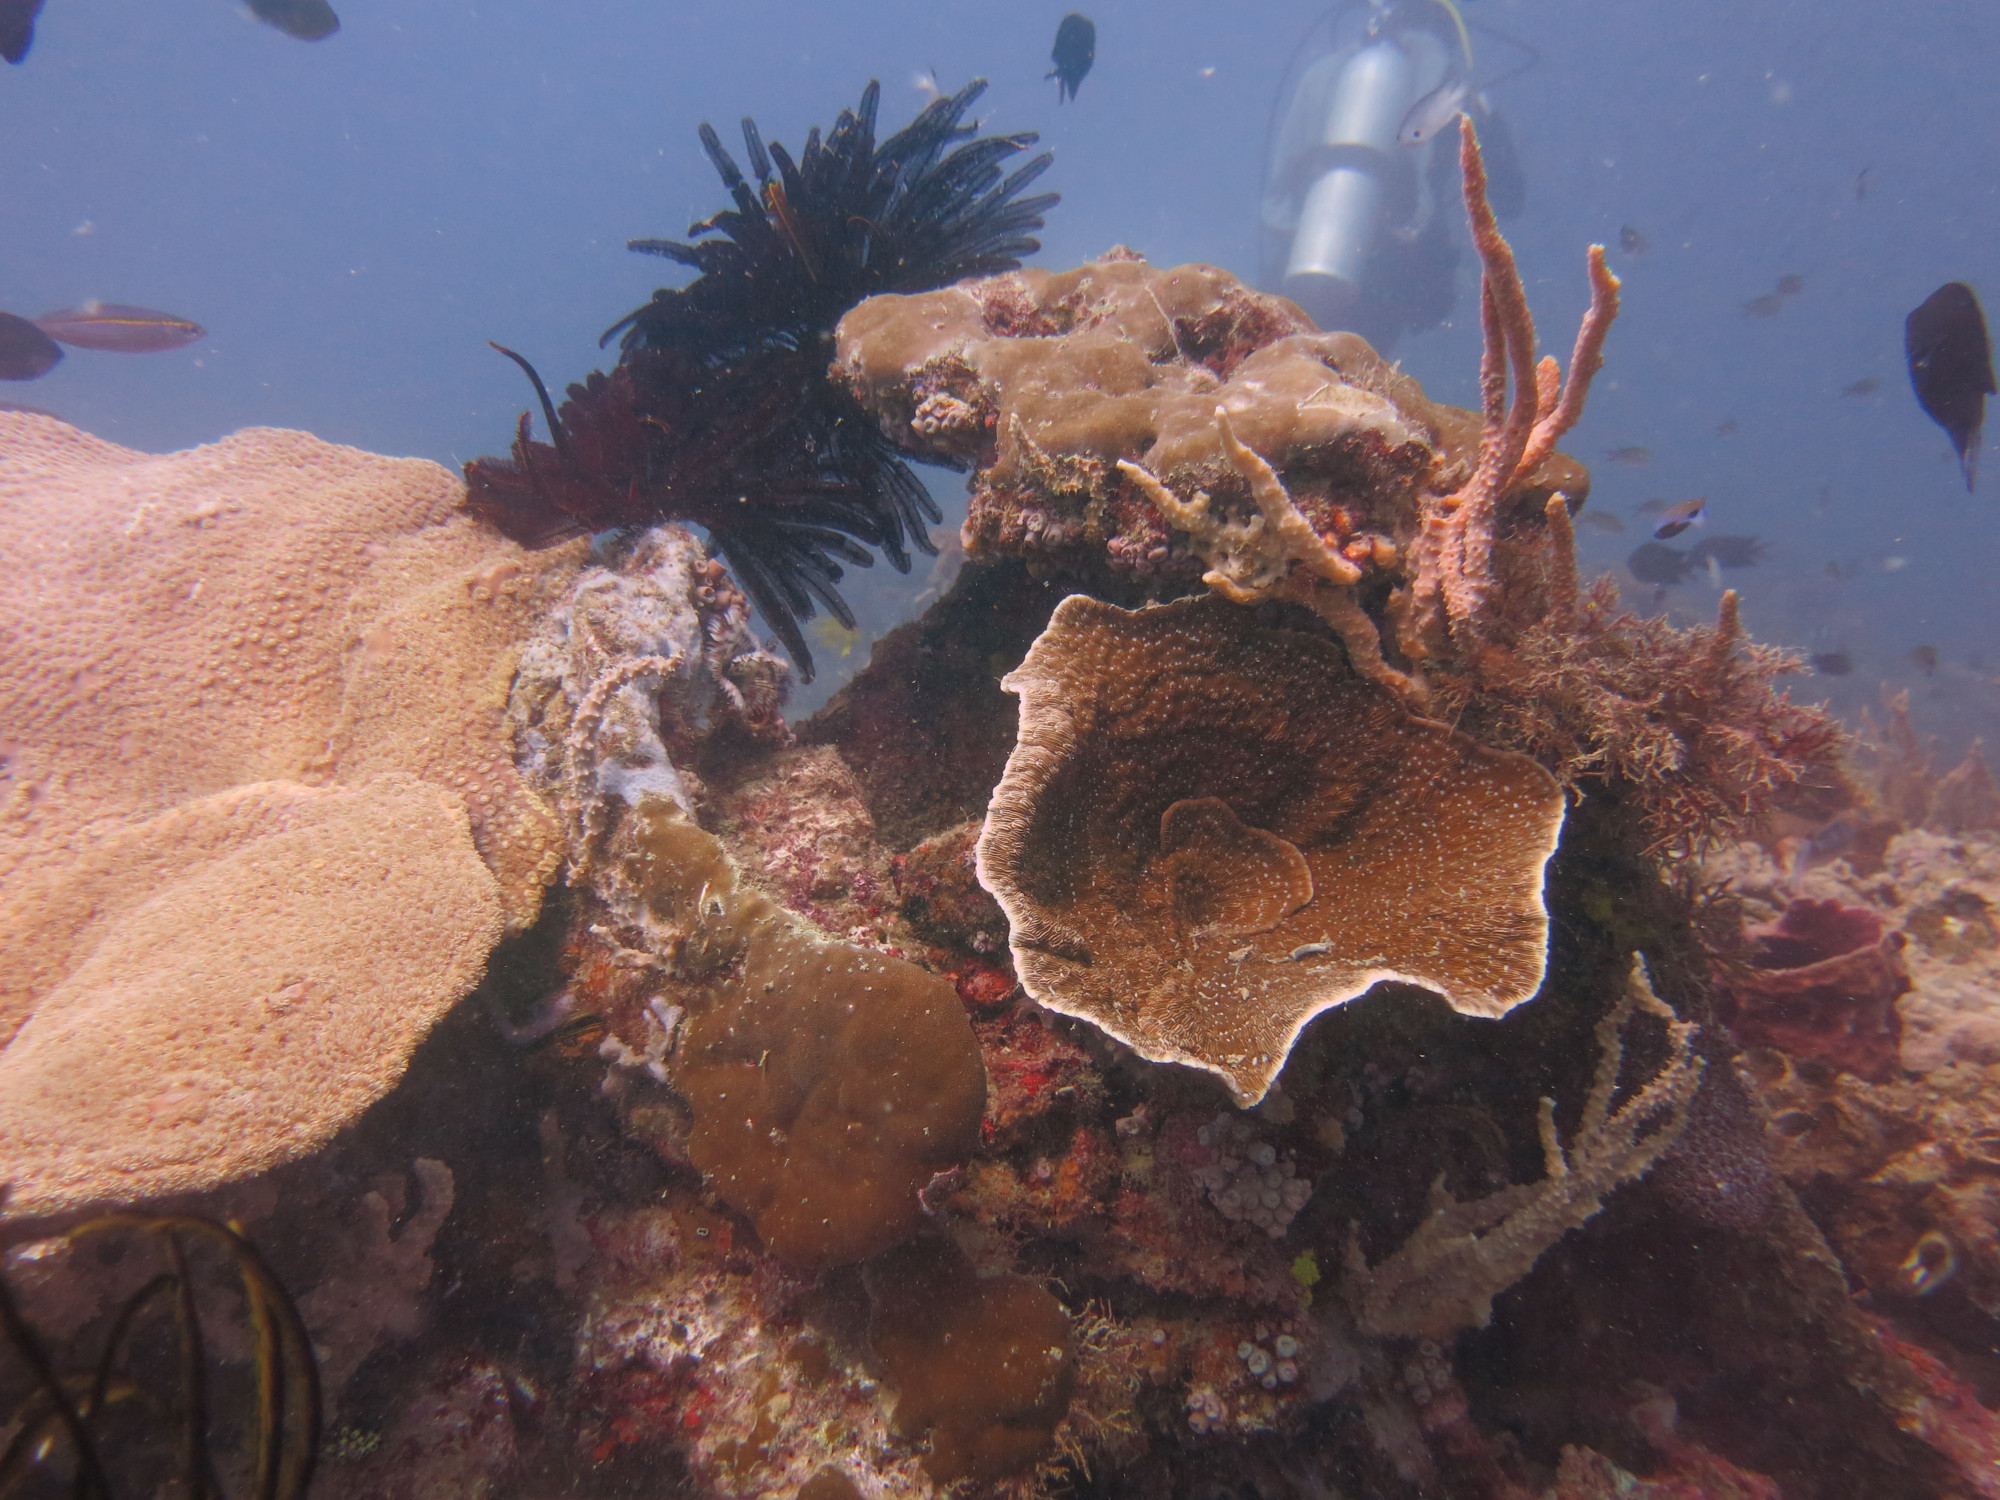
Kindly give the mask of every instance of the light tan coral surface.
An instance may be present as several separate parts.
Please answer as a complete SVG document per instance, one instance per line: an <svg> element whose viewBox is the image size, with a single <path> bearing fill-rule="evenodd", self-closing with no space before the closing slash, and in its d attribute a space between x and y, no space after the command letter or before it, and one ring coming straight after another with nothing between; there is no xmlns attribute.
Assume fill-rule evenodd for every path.
<svg viewBox="0 0 2000 1500"><path fill-rule="evenodd" d="M130 1200L202 1188L262 1170L315 1149L400 1077L412 1049L444 1011L475 983L503 926L497 887L471 847L464 810L440 789L401 775L352 789L264 783L226 790L108 835L46 875L10 882L4 920L10 1000L31 996L34 1010L0 1055L0 1182L11 1183L10 1212L51 1212L102 1199Z"/></svg>
<svg viewBox="0 0 2000 1500"><path fill-rule="evenodd" d="M1353 675L1337 647L1307 634L1260 627L1249 611L1212 597L1131 612L1074 594L1005 685L1022 696L1020 735L979 843L979 878L1007 912L1021 981L1042 1004L1098 1025L1152 1060L1188 1063L1219 1075L1246 1105L1263 1097L1308 1020L1388 979L1426 986L1467 1014L1497 1016L1532 996L1542 980L1548 935L1541 880L1564 820L1564 795L1551 776L1526 757L1486 749L1446 727L1408 714L1394 695Z"/></svg>
<svg viewBox="0 0 2000 1500"><path fill-rule="evenodd" d="M0 1020L8 1091L34 1109L10 1116L2 1178L15 1178L14 1212L212 1184L308 1150L393 1082L431 1021L474 984L501 929L531 922L561 855L560 829L515 768L503 713L522 634L544 599L574 571L577 549L529 555L460 511L461 483L435 463L370 455L295 432L253 429L183 454L141 455L38 415L0 414L0 720L7 728L0 796Z"/></svg>

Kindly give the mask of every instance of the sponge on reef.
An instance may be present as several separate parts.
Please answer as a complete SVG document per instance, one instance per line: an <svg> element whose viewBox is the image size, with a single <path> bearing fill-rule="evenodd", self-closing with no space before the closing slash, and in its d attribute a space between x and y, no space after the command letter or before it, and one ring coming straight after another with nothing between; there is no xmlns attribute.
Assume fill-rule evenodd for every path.
<svg viewBox="0 0 2000 1500"><path fill-rule="evenodd" d="M1314 636L1255 625L1253 612L1212 596L1133 612L1073 594L1004 686L1021 695L1020 738L994 796L978 852L979 878L1007 912L1018 973L1029 993L1049 1008L1092 1022L1151 1060L1185 1063L1219 1075L1243 1105L1262 1099L1306 1023L1388 979L1431 988L1465 1014L1495 1017L1534 995L1542 979L1548 940L1541 879L1562 827L1565 799L1555 780L1529 757L1486 748L1443 725L1410 715L1395 696L1353 674L1338 646Z"/></svg>

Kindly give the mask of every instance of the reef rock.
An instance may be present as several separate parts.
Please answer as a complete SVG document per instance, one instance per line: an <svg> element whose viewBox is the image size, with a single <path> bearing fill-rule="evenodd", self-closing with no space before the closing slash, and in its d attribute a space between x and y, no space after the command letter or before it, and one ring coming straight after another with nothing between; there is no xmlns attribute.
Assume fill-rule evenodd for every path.
<svg viewBox="0 0 2000 1500"><path fill-rule="evenodd" d="M1116 466L1134 460L1174 488L1206 488L1248 510L1249 496L1218 441L1213 413L1225 409L1245 443L1269 459L1316 528L1353 540L1382 535L1406 543L1416 530L1419 490L1477 448L1479 417L1433 403L1353 333L1319 333L1291 302L1253 291L1222 270L1197 264L1158 269L1120 249L1069 272L1025 270L924 294L870 298L841 321L834 373L877 417L893 442L976 470L965 534L969 556L1051 555L1090 573L1107 554L1114 566L1142 574L1192 574L1152 502ZM1580 504L1589 484L1581 467L1559 458L1538 479L1537 500L1561 486Z"/></svg>
<svg viewBox="0 0 2000 1500"><path fill-rule="evenodd" d="M1130 612L1079 595L1066 599L1007 687L1021 696L1021 731L979 843L979 877L1009 916L1014 960L1027 991L1049 1008L1090 1021L1152 1060L1185 1063L1219 1075L1245 1105L1263 1098L1307 1021L1386 980L1425 986L1468 1015L1498 1016L1533 995L1542 979L1548 933L1541 878L1562 826L1565 798L1553 778L1526 757L1488 750L1444 726L1411 716L1392 695L1352 674L1338 647L1308 634L1257 627L1248 612L1213 597Z"/></svg>
<svg viewBox="0 0 2000 1500"><path fill-rule="evenodd" d="M15 1214L212 1185L311 1151L392 1084L435 1019L474 984L503 929L531 923L562 852L554 817L515 769L503 711L526 624L576 563L572 548L533 557L461 513L462 486L438 465L373 456L295 433L252 429L205 448L156 458L108 444L46 417L0 413L0 721L9 727L0 809L0 1060L0 1179L13 1179Z"/></svg>

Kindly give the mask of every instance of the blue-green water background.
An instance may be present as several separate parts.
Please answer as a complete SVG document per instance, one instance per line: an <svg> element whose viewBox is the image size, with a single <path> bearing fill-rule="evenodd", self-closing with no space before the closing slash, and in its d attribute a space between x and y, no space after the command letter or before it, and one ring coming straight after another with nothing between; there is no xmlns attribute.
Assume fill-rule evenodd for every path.
<svg viewBox="0 0 2000 1500"><path fill-rule="evenodd" d="M160 307L202 321L210 337L187 351L141 358L76 351L44 381L0 389L120 443L163 452L251 425L296 426L377 451L457 460L504 449L527 392L487 338L522 349L556 382L603 363L594 337L675 271L622 248L628 236L677 235L725 201L694 134L705 118L731 140L744 112L789 145L881 78L887 129L924 103L919 77L992 79L980 116L989 130L1039 129L1059 158L1046 182L1062 191L1039 263L1060 268L1124 242L1162 264L1194 259L1257 275L1256 206L1274 91L1320 6L1263 0L1097 3L1098 61L1075 103L1058 106L1046 55L1064 4L667 4L625 0L341 0L342 32L306 45L256 23L229 0L48 0L32 55L0 76L0 308L31 316L93 297ZM2000 735L1994 568L2000 561L2000 457L1978 495L1965 494L1945 439L1913 402L1902 369L1902 315L1944 279L1965 279L2000 303L2000 225L1992 105L2000 64L2000 7L1984 1L1720 4L1713 0L1468 0L1467 13L1540 49L1540 66L1497 91L1530 175L1528 209L1510 225L1547 346L1564 355L1584 300L1583 246L1635 225L1653 248L1615 259L1627 301L1586 420L1566 445L1596 470L1596 505L1626 518L1625 536L1584 532L1587 562L1610 570L1645 536L1640 501L1708 494L1714 531L1762 535L1771 553L1757 570L1729 574L1759 635L1855 659L1855 673L1801 684L1851 714L1889 683L1912 686L1919 724L1955 752L1972 734ZM1404 340L1395 353L1438 397L1471 402L1478 348L1469 259L1452 324ZM1807 285L1769 320L1740 311L1787 272ZM1692 619L1713 612L1713 586L1702 576L1659 602ZM923 564L903 594L864 587L866 618L879 628L923 581ZM1656 455L1643 469L1603 461L1627 443ZM1943 657L1932 677L1906 659L1922 643ZM1866 398L1838 394L1865 376L1882 384ZM1626 581L1629 601L1650 608L1654 591Z"/></svg>

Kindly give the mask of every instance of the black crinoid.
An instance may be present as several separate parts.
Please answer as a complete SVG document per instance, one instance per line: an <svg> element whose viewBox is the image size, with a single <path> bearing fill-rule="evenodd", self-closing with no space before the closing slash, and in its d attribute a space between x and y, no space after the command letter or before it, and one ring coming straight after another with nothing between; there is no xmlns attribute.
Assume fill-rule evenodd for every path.
<svg viewBox="0 0 2000 1500"><path fill-rule="evenodd" d="M874 547L907 572L910 546L932 552L925 524L942 518L921 483L881 430L827 379L837 321L868 295L919 291L1018 267L1056 194L1021 196L1053 159L1043 152L1006 174L1003 164L1038 140L1034 133L982 137L962 119L986 86L982 79L926 107L908 127L876 144L877 83L870 82L856 111L844 111L824 141L815 127L797 161L746 118L742 130L754 181L746 177L707 123L699 136L736 205L691 228L692 241L631 240L630 249L669 257L700 272L686 287L665 289L605 333L602 343L622 334L618 366L571 386L559 414L526 361L506 350L533 378L553 441L533 442L524 413L510 459L478 459L466 466L469 506L515 540L537 547L590 531L682 520L701 524L809 681L814 671L800 626L820 604L850 628L854 618L838 591L843 563L871 566Z"/></svg>

